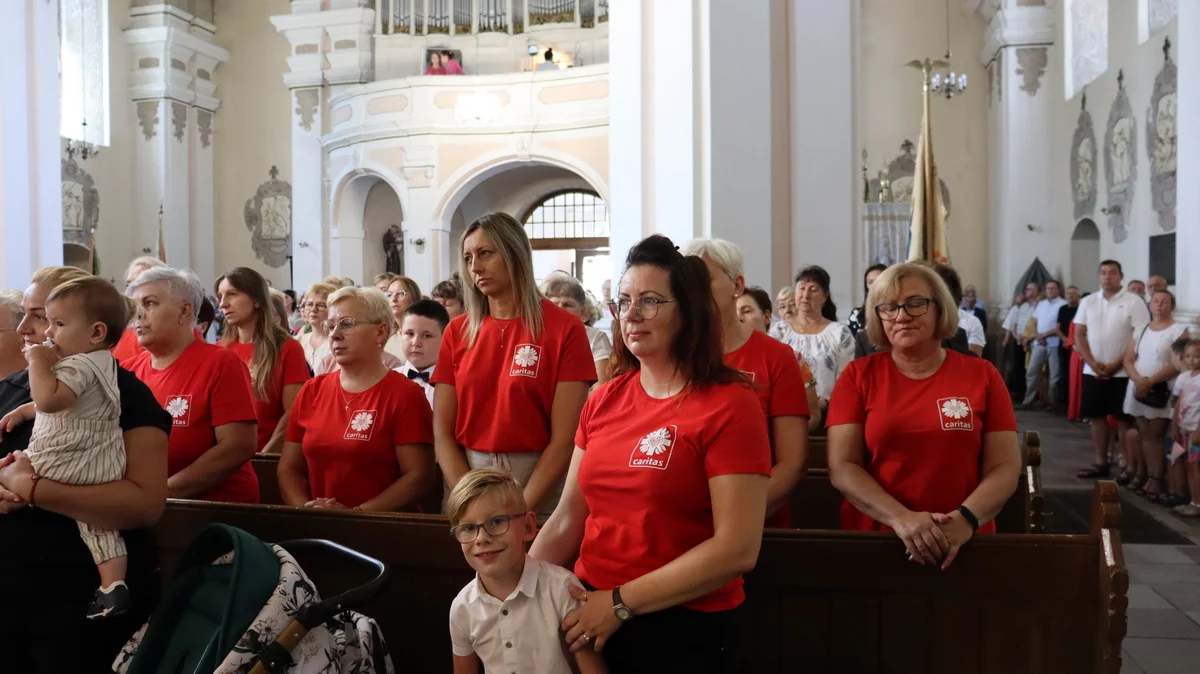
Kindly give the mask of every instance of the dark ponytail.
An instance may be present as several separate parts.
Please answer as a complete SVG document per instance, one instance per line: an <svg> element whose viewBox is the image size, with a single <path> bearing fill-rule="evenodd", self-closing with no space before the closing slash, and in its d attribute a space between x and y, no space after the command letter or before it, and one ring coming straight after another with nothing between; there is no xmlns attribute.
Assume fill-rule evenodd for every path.
<svg viewBox="0 0 1200 674"><path fill-rule="evenodd" d="M803 282L816 283L827 297L821 308L822 317L833 322L837 322L837 310L830 291L830 277L827 271L816 265L810 265L800 270L794 280L794 285Z"/></svg>

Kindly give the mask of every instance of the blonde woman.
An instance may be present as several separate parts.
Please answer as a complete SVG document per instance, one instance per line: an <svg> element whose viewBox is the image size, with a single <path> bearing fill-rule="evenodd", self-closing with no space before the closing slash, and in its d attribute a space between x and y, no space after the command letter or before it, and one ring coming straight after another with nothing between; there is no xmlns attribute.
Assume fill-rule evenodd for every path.
<svg viewBox="0 0 1200 674"><path fill-rule="evenodd" d="M301 306L302 314L305 322L312 328L299 334L297 340L304 350L306 360L310 367L315 367L317 360L316 354L324 348L327 352L328 335L324 328L325 322L328 318L328 308L327 299L339 288L322 282L312 285L305 294Z"/></svg>
<svg viewBox="0 0 1200 674"><path fill-rule="evenodd" d="M385 291L396 329L385 346L385 351L393 357L399 364L392 367L402 367L404 363L403 343L399 331L399 326L403 324L404 313L413 303L422 299L421 289L413 279L403 276L394 275Z"/></svg>
<svg viewBox="0 0 1200 674"><path fill-rule="evenodd" d="M259 452L276 454L281 451L286 427L286 417L301 386L310 376L302 346L287 333L276 318L268 284L259 273L249 268L238 267L218 278L215 288L221 309L225 317L225 330L218 345L231 349L248 367L254 390Z"/></svg>
<svg viewBox="0 0 1200 674"><path fill-rule="evenodd" d="M604 332L591 326L595 319L595 312L586 292L578 280L564 272L555 272L544 281L541 290L543 296L560 308L579 317L584 323L595 365L598 384L609 380L608 369L609 359L612 349L611 341Z"/></svg>
<svg viewBox="0 0 1200 674"><path fill-rule="evenodd" d="M597 373L584 326L579 319L542 298L534 281L531 246L523 227L511 215L495 213L482 216L468 226L459 243L463 266L471 282L465 287L466 313L452 321L444 336L432 382L436 386L434 406L435 447L439 464L449 486L453 487L468 470L489 466L505 468L522 484L529 509L548 515L556 506L570 460L579 414Z"/></svg>
<svg viewBox="0 0 1200 674"><path fill-rule="evenodd" d="M778 291L776 298L776 310L773 317L773 321L768 331L769 336L782 342L787 333L791 330L789 323L795 313L795 291L794 286L785 286Z"/></svg>

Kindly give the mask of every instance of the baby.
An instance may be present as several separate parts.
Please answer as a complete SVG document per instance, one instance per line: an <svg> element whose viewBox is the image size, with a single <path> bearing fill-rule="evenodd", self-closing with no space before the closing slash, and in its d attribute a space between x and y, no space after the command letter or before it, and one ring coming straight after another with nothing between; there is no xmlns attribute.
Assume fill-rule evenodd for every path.
<svg viewBox="0 0 1200 674"><path fill-rule="evenodd" d="M466 473L450 494L448 512L452 526L451 531L477 575L456 597L449 612L455 673L478 672L481 660L484 672L538 671L547 674L567 674L572 671L569 654L559 628L563 619L582 604L570 595L569 587L583 587L571 571L528 557L525 544L533 539L537 529L536 516L525 504L522 489L509 473L497 468L483 468ZM579 674L592 674L607 671L598 653L586 647L574 655Z"/></svg>
<svg viewBox="0 0 1200 674"><path fill-rule="evenodd" d="M1186 475L1191 498L1189 503L1185 503L1172 508L1176 514L1189 517L1200 517L1200 339L1187 341L1181 371L1175 382L1173 393L1176 400L1172 435L1181 448L1186 448ZM1182 456L1176 457L1171 458L1182 460Z"/></svg>
<svg viewBox="0 0 1200 674"><path fill-rule="evenodd" d="M26 348L32 402L22 406L0 421L0 428L7 430L34 419L31 439L26 452L36 472L28 503L35 505L37 480L46 479L67 484L90 485L122 480L127 465L120 425L120 395L117 384L117 364L109 350L117 344L128 321L126 299L108 281L97 277L85 277L68 282L55 289L46 300L46 315L49 322L45 344ZM124 581L127 564L125 545L118 532L78 522L80 534L98 567L101 584L87 613L90 620L125 613L131 606L129 591Z"/></svg>

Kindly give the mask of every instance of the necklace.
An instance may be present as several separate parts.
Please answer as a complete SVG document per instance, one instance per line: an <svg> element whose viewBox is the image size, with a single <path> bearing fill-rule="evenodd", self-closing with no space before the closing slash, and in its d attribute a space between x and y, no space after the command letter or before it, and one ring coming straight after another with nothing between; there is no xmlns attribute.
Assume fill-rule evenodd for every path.
<svg viewBox="0 0 1200 674"><path fill-rule="evenodd" d="M366 391L359 392L348 399L346 398L344 389L339 386L339 392L344 402L344 411L348 411L348 410L352 403Z"/></svg>
<svg viewBox="0 0 1200 674"><path fill-rule="evenodd" d="M499 328L501 333L499 342L499 346L502 350L505 345L504 339L507 328L511 326L511 322L516 319L498 319L492 316L492 320L495 321Z"/></svg>

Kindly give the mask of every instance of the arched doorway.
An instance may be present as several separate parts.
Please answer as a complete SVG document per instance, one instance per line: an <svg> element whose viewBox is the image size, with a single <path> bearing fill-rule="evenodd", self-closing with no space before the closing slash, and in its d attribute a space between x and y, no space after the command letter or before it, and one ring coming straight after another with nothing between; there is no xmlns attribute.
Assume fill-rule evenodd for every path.
<svg viewBox="0 0 1200 674"><path fill-rule="evenodd" d="M1081 292L1092 292L1098 289L1098 271L1100 260L1100 231L1096 225L1091 219L1085 218L1078 223L1072 235L1070 250L1070 260L1071 270L1070 283L1077 286Z"/></svg>
<svg viewBox="0 0 1200 674"><path fill-rule="evenodd" d="M373 185L367 194L362 218L364 234L364 284L370 283L375 276L386 271L402 275L406 272L403 257L403 215L398 195L386 182L380 180ZM400 249L393 252L389 268L389 243L394 247L395 231L400 231L399 241Z"/></svg>
<svg viewBox="0 0 1200 674"><path fill-rule="evenodd" d="M372 173L360 173L348 178L335 193L334 201L329 273L348 278L365 285L371 285L375 276L389 269L389 257L393 267L404 273L403 230L403 210L398 194L389 182L380 175ZM393 226L399 231L400 236L387 236ZM386 246L393 241L396 247L389 251Z"/></svg>

